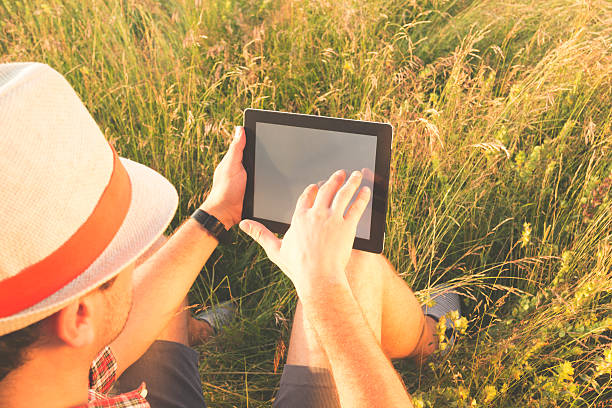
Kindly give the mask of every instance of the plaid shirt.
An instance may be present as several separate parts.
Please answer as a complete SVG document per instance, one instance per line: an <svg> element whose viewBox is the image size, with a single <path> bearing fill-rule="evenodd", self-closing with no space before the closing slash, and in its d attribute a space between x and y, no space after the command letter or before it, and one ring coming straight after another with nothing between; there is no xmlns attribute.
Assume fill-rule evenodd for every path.
<svg viewBox="0 0 612 408"><path fill-rule="evenodd" d="M150 408L149 404L146 400L147 390L144 382L137 390L115 396L106 395L114 384L116 380L117 365L116 360L109 347L106 347L97 357L92 363L89 374L89 395L87 408Z"/></svg>

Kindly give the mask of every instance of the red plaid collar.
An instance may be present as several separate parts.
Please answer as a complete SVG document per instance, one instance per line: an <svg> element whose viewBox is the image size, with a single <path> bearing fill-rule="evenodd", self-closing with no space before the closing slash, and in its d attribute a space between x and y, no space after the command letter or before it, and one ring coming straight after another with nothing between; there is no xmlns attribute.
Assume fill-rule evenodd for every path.
<svg viewBox="0 0 612 408"><path fill-rule="evenodd" d="M149 404L146 400L147 391L145 383L142 383L140 387L133 391L115 396L106 395L112 387L116 380L117 365L116 360L109 347L106 347L96 358L92 363L89 374L89 393L88 404L83 407L92 408L150 408Z"/></svg>
<svg viewBox="0 0 612 408"><path fill-rule="evenodd" d="M143 382L140 387L133 391L115 396L110 396L102 394L90 389L89 392L89 401L86 407L89 408L150 408L149 404L145 399L147 391Z"/></svg>

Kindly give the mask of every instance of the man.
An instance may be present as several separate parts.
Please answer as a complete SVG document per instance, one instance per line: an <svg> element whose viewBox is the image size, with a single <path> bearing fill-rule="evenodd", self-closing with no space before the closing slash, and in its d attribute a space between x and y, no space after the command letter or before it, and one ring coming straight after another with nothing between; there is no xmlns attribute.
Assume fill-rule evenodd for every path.
<svg viewBox="0 0 612 408"><path fill-rule="evenodd" d="M241 162L245 138L243 129L238 128L228 151L216 169L210 193L195 216L186 220L160 249L154 248L177 208L177 193L167 180L149 168L117 156L65 78L44 64L0 64L0 219L5 233L0 238L0 407L68 407L88 405L93 407L204 406L195 352L187 347L189 324L182 311L188 290L217 244L219 232L239 222L246 178ZM410 406L410 399L388 358L411 355L423 357L432 351L434 319L425 318L413 294L381 256L350 251L356 227L370 194L363 190L345 216L341 215L360 182L360 173L353 174L342 188L345 175L338 172L319 189L315 185L307 188L297 205L292 225L282 242L256 222L243 221L241 227L262 245L271 259L294 281L299 298L287 362L276 405L297 407L299 401L317 406ZM114 385L119 395L109 395Z"/></svg>

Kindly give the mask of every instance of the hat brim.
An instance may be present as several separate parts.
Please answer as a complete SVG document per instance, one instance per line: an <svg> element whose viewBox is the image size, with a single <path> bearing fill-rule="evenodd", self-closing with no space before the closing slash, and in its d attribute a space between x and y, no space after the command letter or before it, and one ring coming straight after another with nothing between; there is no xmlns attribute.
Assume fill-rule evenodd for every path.
<svg viewBox="0 0 612 408"><path fill-rule="evenodd" d="M61 289L40 302L14 315L0 319L0 336L21 329L50 315L61 309L74 300L82 296L116 276L120 271L139 257L163 234L175 214L178 204L178 195L172 184L157 172L143 165L125 158L120 158L130 178L132 186L132 197L128 212L116 235L100 256L92 263L88 269Z"/></svg>

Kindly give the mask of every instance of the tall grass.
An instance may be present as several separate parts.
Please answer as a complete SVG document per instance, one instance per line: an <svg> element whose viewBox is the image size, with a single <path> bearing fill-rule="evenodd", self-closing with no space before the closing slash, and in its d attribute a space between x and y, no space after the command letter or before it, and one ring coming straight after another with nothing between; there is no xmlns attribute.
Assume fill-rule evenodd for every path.
<svg viewBox="0 0 612 408"><path fill-rule="evenodd" d="M439 357L421 369L404 360L396 363L418 406L567 407L610 406L611 392L612 213L609 205L612 180L612 6L608 1L546 0L539 1L437 0L422 1L284 0L170 0L16 1L0 0L0 61L44 61L66 75L109 138L124 156L146 163L168 177L178 189L182 200L173 228L201 202L243 108L252 107L392 122L395 128L390 199L385 254L425 302L431 286L448 281L465 295L469 329L446 358ZM269 406L278 382L296 296L290 284L255 245L238 233L233 245L219 249L193 288L192 301L206 305L231 297L240 304L238 322L204 347L201 368L205 393L211 406Z"/></svg>

